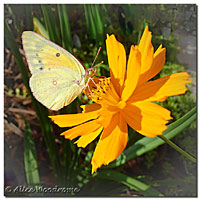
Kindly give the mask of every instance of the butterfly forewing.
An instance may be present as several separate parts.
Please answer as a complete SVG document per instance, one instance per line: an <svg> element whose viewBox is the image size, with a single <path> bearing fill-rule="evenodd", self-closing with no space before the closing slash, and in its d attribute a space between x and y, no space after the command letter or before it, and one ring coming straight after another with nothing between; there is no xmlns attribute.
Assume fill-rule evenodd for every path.
<svg viewBox="0 0 200 200"><path fill-rule="evenodd" d="M48 40L42 36L34 32L30 31L24 31L22 37L23 47L25 51L25 53L29 66L29 68L32 74L33 74L44 69L44 68L48 68L56 66L60 66L72 68L80 74L85 74L85 70L81 64L74 56L64 49L63 48Z"/></svg>

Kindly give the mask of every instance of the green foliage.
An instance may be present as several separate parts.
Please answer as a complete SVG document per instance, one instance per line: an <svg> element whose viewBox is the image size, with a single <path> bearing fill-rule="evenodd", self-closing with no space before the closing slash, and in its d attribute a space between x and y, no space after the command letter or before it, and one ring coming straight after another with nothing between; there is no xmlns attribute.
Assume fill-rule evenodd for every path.
<svg viewBox="0 0 200 200"><path fill-rule="evenodd" d="M58 29L54 27L58 26L57 25L55 15L57 14L52 8L50 5L46 5L42 4L41 7L43 13L45 25L46 29L48 32L50 40L57 44L61 45Z"/></svg>
<svg viewBox="0 0 200 200"><path fill-rule="evenodd" d="M162 166L164 173L169 175L171 170L173 169L173 167L171 163L169 162L163 162Z"/></svg>
<svg viewBox="0 0 200 200"><path fill-rule="evenodd" d="M58 5L58 13L59 17L60 25L62 40L62 46L70 52L72 53L73 52L72 47L72 40L71 35L70 26L67 13L66 6L67 5L61 4L63 5Z"/></svg>
<svg viewBox="0 0 200 200"><path fill-rule="evenodd" d="M20 53L16 42L15 41L14 36L6 20L4 22L4 28L5 26L4 32L6 43L11 50L11 51L15 58L16 63L19 68L19 70L22 76L24 83L27 88L29 88L28 84L29 76L24 62ZM30 92L30 89L29 90Z"/></svg>
<svg viewBox="0 0 200 200"><path fill-rule="evenodd" d="M195 186L196 178L193 176L189 175L184 178L173 179L168 177L162 180L154 181L152 185L155 187L157 187L163 185L165 186L165 193L167 197L196 197L196 184ZM168 167L170 167L169 165Z"/></svg>
<svg viewBox="0 0 200 200"><path fill-rule="evenodd" d="M148 170L150 168L154 165L154 160L158 153L157 151L149 151L151 152L147 152L145 155L145 164Z"/></svg>
<svg viewBox="0 0 200 200"><path fill-rule="evenodd" d="M112 180L114 180L123 184L124 184L129 187L129 188L134 190L145 196L163 196L163 194L154 189L150 186L135 179L131 177L113 170L105 170L103 171L97 175L98 177L107 179Z"/></svg>
<svg viewBox="0 0 200 200"><path fill-rule="evenodd" d="M40 183L40 179L38 169L36 153L36 148L32 137L31 132L30 126L25 118L24 117L26 125L26 126L24 138L24 160L26 176L27 180L27 184L30 186L34 186L38 185L39 187Z"/></svg>
<svg viewBox="0 0 200 200"><path fill-rule="evenodd" d="M96 41L99 45L103 45L103 41L104 31L103 26L105 22L102 19L103 11L102 5L91 5L85 4L84 7L84 13L86 21L86 25L88 33L90 33L91 40L92 39L96 40Z"/></svg>

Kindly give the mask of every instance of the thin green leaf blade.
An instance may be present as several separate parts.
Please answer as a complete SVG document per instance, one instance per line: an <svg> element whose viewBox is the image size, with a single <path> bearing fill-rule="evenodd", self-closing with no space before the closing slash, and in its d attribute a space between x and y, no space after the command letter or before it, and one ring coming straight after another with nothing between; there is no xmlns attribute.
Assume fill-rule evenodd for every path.
<svg viewBox="0 0 200 200"><path fill-rule="evenodd" d="M96 41L97 40L99 44L100 46L103 42L103 35L104 37L103 30L103 23L100 16L100 8L99 6L101 5L93 5L93 7L91 7L93 14L94 21L96 29L97 35Z"/></svg>
<svg viewBox="0 0 200 200"><path fill-rule="evenodd" d="M12 33L8 24L6 20L4 18L4 28L5 26L4 30L5 40L7 44L15 58L16 63L22 76L24 83L27 88L30 92L29 84L28 81L29 83L29 77L27 69L25 64L20 53L16 42Z"/></svg>
<svg viewBox="0 0 200 200"><path fill-rule="evenodd" d="M92 12L93 7L92 9L92 6L94 5L84 5L84 12L86 19L87 30L90 35L90 36L92 39L96 39L97 35L95 24Z"/></svg>
<svg viewBox="0 0 200 200"><path fill-rule="evenodd" d="M53 41L53 42L58 44L61 45L59 34L59 32L57 26L55 17L55 13L52 12L50 5L47 5L43 4L41 5L43 16L44 16L44 20L46 27L47 30L51 41Z"/></svg>
<svg viewBox="0 0 200 200"><path fill-rule="evenodd" d="M32 9L32 5L26 6L27 5L24 6L25 11L25 15L26 15L25 19L26 21L28 31L29 30L33 30L33 20Z"/></svg>
<svg viewBox="0 0 200 200"><path fill-rule="evenodd" d="M84 8L84 13L86 22L86 26L88 30L89 25L90 27L89 17L87 5L84 4L83 6Z"/></svg>
<svg viewBox="0 0 200 200"><path fill-rule="evenodd" d="M40 185L40 179L37 162L36 150L35 146L31 133L30 125L28 123L26 119L25 120L26 126L25 130L24 141L24 158L25 170L27 182L28 185L31 186Z"/></svg>
<svg viewBox="0 0 200 200"><path fill-rule="evenodd" d="M67 13L66 5L64 4L60 4L62 5L58 5L58 12L60 24L61 34L62 39L62 43L63 47L72 53L73 51L72 45L72 41L70 27L69 21Z"/></svg>
<svg viewBox="0 0 200 200"><path fill-rule="evenodd" d="M151 186L144 183L138 180L126 175L116 171L112 170L102 170L102 171L98 173L97 177L100 178L106 179L113 180L117 182L121 183L136 191L145 196L151 197L154 196L164 196L163 194L151 187Z"/></svg>
<svg viewBox="0 0 200 200"><path fill-rule="evenodd" d="M49 35L42 23L38 20L40 19L37 19L35 16L33 19L34 29L36 32L42 35L46 38L49 39Z"/></svg>

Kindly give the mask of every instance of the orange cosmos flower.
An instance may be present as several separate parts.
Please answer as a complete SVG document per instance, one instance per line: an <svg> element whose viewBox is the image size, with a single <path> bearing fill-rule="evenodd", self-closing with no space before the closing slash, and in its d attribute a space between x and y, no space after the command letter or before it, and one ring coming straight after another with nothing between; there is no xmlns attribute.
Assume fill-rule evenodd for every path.
<svg viewBox="0 0 200 200"><path fill-rule="evenodd" d="M117 41L114 35L107 35L106 44L108 59L110 70L110 78L94 78L95 84L91 81L85 92L95 103L83 106L83 112L78 114L71 114L52 116L49 117L60 127L67 127L76 126L62 133L66 139L72 139L81 136L76 142L79 147L85 147L100 135L100 137L92 158L92 173L96 172L97 169L103 165L107 165L118 157L126 147L128 136L128 125L142 135L149 137L153 137L161 134L167 127L168 120L173 119L170 115L170 111L152 102L153 101L163 102L167 97L185 93L187 89L186 84L191 82L189 74L185 72L177 73L152 81L148 81L160 72L165 62L165 48L159 47L155 53L151 42L152 36L148 29L147 25L138 46L131 45L131 47L126 69L126 54L123 45Z"/></svg>

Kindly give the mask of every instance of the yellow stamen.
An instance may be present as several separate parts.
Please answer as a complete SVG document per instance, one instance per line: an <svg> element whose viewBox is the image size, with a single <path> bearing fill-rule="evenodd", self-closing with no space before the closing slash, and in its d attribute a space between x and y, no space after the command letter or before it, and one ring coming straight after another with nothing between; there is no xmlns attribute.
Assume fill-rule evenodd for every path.
<svg viewBox="0 0 200 200"><path fill-rule="evenodd" d="M100 100L102 100L102 96L107 92L110 87L110 78L102 78L104 79L99 79L99 82L97 83L95 83L95 88L94 86L91 90L89 89L88 88L89 93L88 95L91 100L96 102Z"/></svg>

